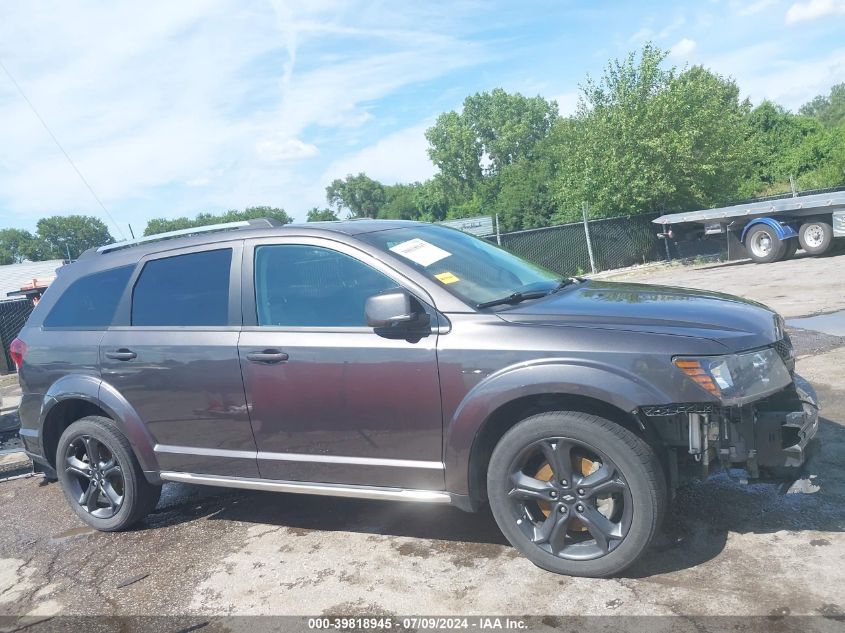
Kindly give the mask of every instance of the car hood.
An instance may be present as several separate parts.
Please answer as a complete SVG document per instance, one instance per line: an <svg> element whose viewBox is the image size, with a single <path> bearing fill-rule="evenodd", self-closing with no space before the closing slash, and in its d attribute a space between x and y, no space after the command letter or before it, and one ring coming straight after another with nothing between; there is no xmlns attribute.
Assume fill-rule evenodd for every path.
<svg viewBox="0 0 845 633"><path fill-rule="evenodd" d="M782 338L780 320L775 312L760 303L727 294L668 286L587 280L535 301L525 302L498 312L498 316L509 322L554 326L588 327L674 335L712 340L722 344L731 352L768 345Z"/></svg>

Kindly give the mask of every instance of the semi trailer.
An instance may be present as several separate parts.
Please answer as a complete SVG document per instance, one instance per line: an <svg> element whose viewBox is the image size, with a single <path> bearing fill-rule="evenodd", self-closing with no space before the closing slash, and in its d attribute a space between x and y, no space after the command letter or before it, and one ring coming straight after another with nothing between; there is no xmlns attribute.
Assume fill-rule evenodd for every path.
<svg viewBox="0 0 845 633"><path fill-rule="evenodd" d="M756 263L767 263L787 259L793 256L799 247L812 256L825 254L833 247L835 239L845 237L845 190L779 199L740 204L726 207L663 215L652 221L662 227L661 238L676 241L727 236L729 257L733 259L748 257Z"/></svg>

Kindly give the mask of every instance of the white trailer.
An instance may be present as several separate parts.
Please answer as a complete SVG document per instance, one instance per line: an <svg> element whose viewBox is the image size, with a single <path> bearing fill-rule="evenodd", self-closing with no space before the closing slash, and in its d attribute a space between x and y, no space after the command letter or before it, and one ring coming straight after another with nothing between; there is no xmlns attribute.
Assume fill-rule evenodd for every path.
<svg viewBox="0 0 845 633"><path fill-rule="evenodd" d="M752 260L758 263L767 263L789 258L800 248L812 255L820 255L830 251L835 238L845 237L845 191L832 192L742 204L726 207L663 215L653 221L663 227L662 237L669 239L687 239L720 235L727 236L730 254L731 246L742 248Z"/></svg>

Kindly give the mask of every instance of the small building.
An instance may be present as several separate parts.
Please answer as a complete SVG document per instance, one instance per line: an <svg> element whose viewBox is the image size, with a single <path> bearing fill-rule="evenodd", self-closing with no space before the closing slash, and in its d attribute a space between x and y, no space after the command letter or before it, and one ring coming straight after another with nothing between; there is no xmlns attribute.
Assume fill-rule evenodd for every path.
<svg viewBox="0 0 845 633"><path fill-rule="evenodd" d="M39 262L25 262L0 266L0 376L15 369L8 351L8 347L24 325L27 318L49 285L56 278L56 270L65 264L63 260L50 260Z"/></svg>
<svg viewBox="0 0 845 633"><path fill-rule="evenodd" d="M28 298L36 305L44 291L55 278L56 274L56 269L64 265L64 260L46 260L48 261L33 262L27 261L14 264L0 266L0 301L11 299Z"/></svg>

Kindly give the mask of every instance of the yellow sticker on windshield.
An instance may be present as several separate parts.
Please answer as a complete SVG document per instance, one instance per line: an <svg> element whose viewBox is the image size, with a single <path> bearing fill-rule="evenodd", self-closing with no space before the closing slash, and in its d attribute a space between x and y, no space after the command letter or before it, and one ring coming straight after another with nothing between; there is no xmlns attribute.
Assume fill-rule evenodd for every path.
<svg viewBox="0 0 845 633"><path fill-rule="evenodd" d="M451 284L459 281L459 278L450 272L445 272L434 275L441 282L445 284Z"/></svg>

